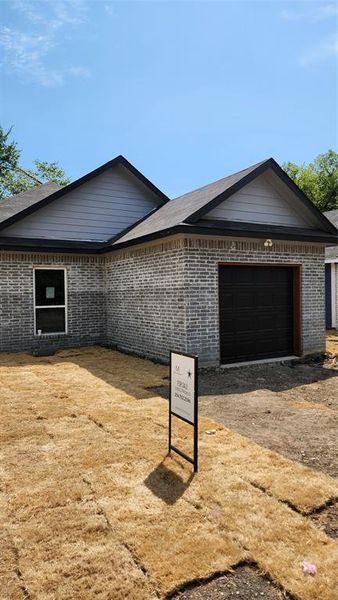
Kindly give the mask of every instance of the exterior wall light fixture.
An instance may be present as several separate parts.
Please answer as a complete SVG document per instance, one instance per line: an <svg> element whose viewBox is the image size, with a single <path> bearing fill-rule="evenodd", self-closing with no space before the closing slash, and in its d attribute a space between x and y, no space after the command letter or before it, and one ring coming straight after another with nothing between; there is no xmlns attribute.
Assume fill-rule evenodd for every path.
<svg viewBox="0 0 338 600"><path fill-rule="evenodd" d="M266 239L264 242L264 247L267 248L271 248L273 245L273 243L271 239Z"/></svg>

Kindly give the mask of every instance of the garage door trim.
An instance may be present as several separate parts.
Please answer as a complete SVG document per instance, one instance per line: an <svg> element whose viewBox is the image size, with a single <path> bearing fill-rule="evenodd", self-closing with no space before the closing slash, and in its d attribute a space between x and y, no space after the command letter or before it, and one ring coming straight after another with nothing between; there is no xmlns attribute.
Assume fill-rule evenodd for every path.
<svg viewBox="0 0 338 600"><path fill-rule="evenodd" d="M218 278L219 326L219 349L220 363L221 361L221 334L220 311L220 282L219 280L220 268L224 266L253 267L287 267L292 269L293 277L293 354L297 356L302 356L302 334L301 323L302 319L301 308L301 298L302 294L301 283L302 265L293 263L272 262L253 262L249 261L245 262L223 262L218 262Z"/></svg>

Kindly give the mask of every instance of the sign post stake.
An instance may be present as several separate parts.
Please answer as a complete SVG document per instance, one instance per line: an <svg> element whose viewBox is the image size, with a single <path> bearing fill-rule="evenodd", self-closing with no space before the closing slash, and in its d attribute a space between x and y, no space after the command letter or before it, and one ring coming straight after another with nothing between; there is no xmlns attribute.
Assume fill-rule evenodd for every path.
<svg viewBox="0 0 338 600"><path fill-rule="evenodd" d="M170 372L169 395L169 436L168 453L175 452L193 465L194 472L198 472L198 358L199 357L181 352L170 351ZM176 447L171 443L172 437L172 414L185 422L192 425L194 429L193 438L193 448L194 456L192 458Z"/></svg>
<svg viewBox="0 0 338 600"><path fill-rule="evenodd" d="M198 472L198 357L195 357L195 374L194 407L194 472Z"/></svg>

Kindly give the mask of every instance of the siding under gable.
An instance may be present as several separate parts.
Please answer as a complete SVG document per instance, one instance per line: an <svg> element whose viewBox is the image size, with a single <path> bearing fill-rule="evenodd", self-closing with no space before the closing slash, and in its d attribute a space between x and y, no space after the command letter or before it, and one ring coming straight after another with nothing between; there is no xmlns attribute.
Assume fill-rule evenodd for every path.
<svg viewBox="0 0 338 600"><path fill-rule="evenodd" d="M122 166L112 168L51 203L3 230L1 235L11 237L22 237L73 240L105 241L112 237L139 220L158 206L158 200L157 196Z"/></svg>
<svg viewBox="0 0 338 600"><path fill-rule="evenodd" d="M259 176L240 190L231 196L209 212L203 219L238 221L249 223L258 223L292 227L311 228L315 226L313 219L308 211L300 207L298 198L288 189L286 185L275 177L273 173L267 172Z"/></svg>

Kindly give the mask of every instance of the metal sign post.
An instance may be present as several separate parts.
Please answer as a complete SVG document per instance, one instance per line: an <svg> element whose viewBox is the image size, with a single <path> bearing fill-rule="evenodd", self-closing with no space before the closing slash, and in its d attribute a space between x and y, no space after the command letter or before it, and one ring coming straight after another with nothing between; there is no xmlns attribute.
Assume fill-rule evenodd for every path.
<svg viewBox="0 0 338 600"><path fill-rule="evenodd" d="M169 455L172 450L191 463L194 468L194 472L198 472L198 358L199 357L181 352L170 351L170 377L169 400ZM194 431L193 436L194 456L192 458L176 447L171 443L172 435L172 416L174 415L187 423L193 425Z"/></svg>

